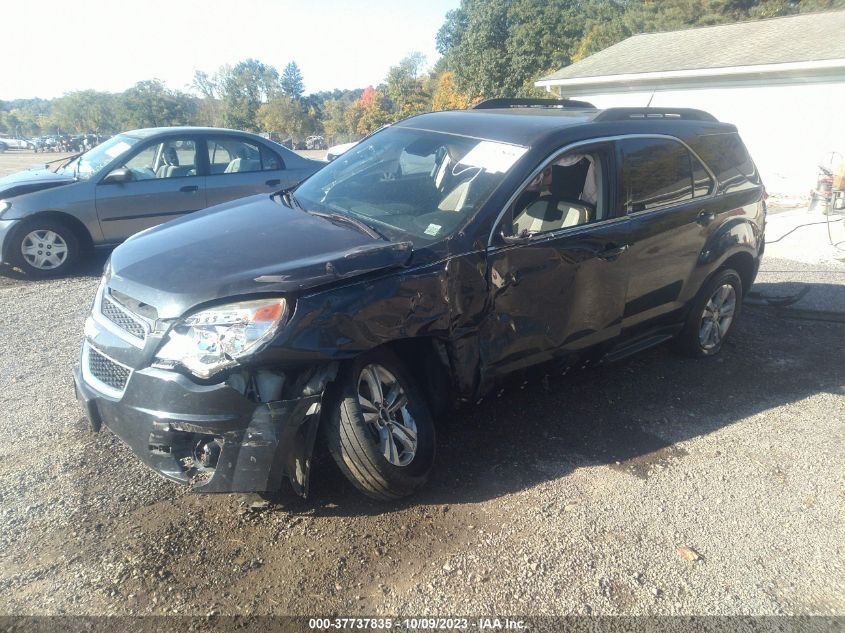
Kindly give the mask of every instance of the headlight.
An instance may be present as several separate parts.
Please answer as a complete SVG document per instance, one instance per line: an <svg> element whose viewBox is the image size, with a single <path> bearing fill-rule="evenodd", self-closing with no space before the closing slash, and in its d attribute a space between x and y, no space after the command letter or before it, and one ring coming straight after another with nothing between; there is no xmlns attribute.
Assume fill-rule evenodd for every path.
<svg viewBox="0 0 845 633"><path fill-rule="evenodd" d="M207 309L184 318L172 328L165 343L156 355L157 360L180 364L200 378L208 378L222 370L238 364L239 360L254 353L273 336L286 317L287 309L285 299L265 299L235 303Z"/></svg>
<svg viewBox="0 0 845 633"><path fill-rule="evenodd" d="M9 209L11 208L11 204L8 202L4 200L0 200L0 217Z"/></svg>

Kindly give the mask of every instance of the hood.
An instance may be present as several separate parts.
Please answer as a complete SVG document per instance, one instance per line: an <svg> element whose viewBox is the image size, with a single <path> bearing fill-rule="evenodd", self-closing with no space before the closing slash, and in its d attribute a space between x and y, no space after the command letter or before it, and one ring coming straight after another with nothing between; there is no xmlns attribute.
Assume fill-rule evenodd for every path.
<svg viewBox="0 0 845 633"><path fill-rule="evenodd" d="M20 195L75 182L74 177L64 174L56 174L44 167L35 167L29 170L22 171L0 178L0 199L10 198Z"/></svg>
<svg viewBox="0 0 845 633"><path fill-rule="evenodd" d="M221 205L139 233L115 249L112 255L109 286L157 309L160 318L177 318L198 304L253 293L291 293L378 270L401 266L410 260L413 244L372 238L356 230L281 204L262 194Z"/></svg>

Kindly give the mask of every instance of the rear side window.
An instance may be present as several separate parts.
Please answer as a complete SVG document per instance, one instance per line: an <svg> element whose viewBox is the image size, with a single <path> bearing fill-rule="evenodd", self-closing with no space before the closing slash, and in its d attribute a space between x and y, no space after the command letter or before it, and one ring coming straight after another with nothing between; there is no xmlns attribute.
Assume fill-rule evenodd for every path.
<svg viewBox="0 0 845 633"><path fill-rule="evenodd" d="M619 144L621 170L620 203L625 212L632 213L683 202L693 198L693 184L692 167L689 152L684 146L677 142L669 140L646 138L623 139Z"/></svg>
<svg viewBox="0 0 845 633"><path fill-rule="evenodd" d="M209 138L207 142L209 167L212 175L269 171L283 169L284 167L277 155L266 148L243 138L228 137Z"/></svg>
<svg viewBox="0 0 845 633"><path fill-rule="evenodd" d="M738 134L734 133L726 133L701 136L696 141L696 150L702 159L713 172L725 191L732 191L744 189L759 185L760 181L756 168Z"/></svg>

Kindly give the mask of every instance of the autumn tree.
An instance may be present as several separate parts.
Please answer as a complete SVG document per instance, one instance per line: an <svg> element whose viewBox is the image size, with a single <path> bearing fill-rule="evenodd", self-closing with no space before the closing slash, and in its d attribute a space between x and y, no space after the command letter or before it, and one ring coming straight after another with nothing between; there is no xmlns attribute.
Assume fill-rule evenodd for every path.
<svg viewBox="0 0 845 633"><path fill-rule="evenodd" d="M387 108L387 96L384 89L369 86L364 91L360 99L351 104L344 115L344 119L347 127L354 135L363 136L372 132L393 120L391 114Z"/></svg>
<svg viewBox="0 0 845 633"><path fill-rule="evenodd" d="M457 109L465 109L469 107L471 102L467 95L459 92L455 86L454 74L450 71L444 71L437 79L436 87L432 99L431 109L435 111Z"/></svg>

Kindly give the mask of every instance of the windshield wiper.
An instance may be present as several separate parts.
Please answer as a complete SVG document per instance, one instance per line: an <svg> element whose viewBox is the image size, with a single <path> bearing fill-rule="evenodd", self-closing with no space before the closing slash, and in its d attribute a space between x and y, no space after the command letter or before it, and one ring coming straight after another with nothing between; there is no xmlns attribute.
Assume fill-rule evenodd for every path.
<svg viewBox="0 0 845 633"><path fill-rule="evenodd" d="M49 161L45 162L45 165L48 166L55 163L60 163L57 167L55 173L57 173L59 169L62 169L68 166L72 162L80 157L80 156L86 152L80 152L70 156Z"/></svg>
<svg viewBox="0 0 845 633"><path fill-rule="evenodd" d="M386 236L373 227L354 217L340 213L316 211L305 211L309 214L335 222L348 225L357 229L361 232L375 239L380 239L387 240Z"/></svg>
<svg viewBox="0 0 845 633"><path fill-rule="evenodd" d="M286 206L292 208L297 208L311 215L329 220L334 222L351 226L363 233L374 239L380 239L387 240L387 237L373 227L354 217L345 214L334 212L327 212L308 210L301 206L294 194L294 188L289 188L277 192L273 195L279 195Z"/></svg>
<svg viewBox="0 0 845 633"><path fill-rule="evenodd" d="M274 195L277 195L281 197L285 205L291 208L298 208L304 210L299 203L295 196L293 192L293 188L288 188L276 192Z"/></svg>

